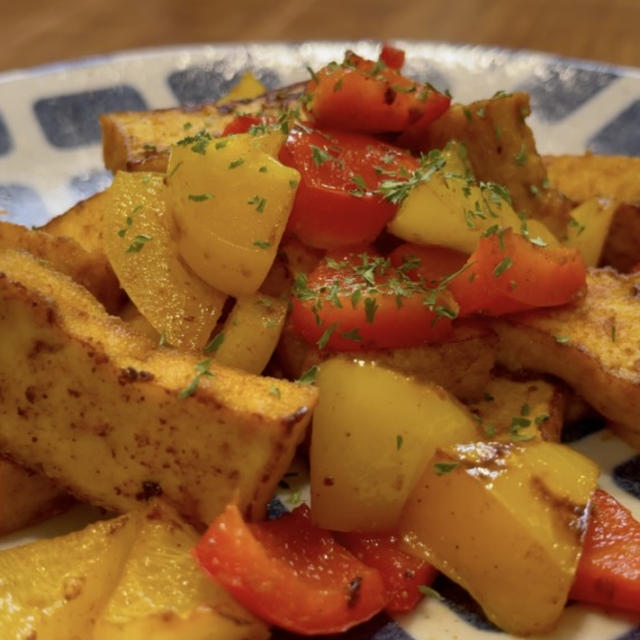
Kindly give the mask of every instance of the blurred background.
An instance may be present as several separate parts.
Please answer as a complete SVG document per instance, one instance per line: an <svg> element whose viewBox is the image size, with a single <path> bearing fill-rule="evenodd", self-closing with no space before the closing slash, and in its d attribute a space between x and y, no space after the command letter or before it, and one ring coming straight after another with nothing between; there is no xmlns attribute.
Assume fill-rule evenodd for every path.
<svg viewBox="0 0 640 640"><path fill-rule="evenodd" d="M2 1L2 46L0 50L0 71L23 68L46 63L127 49L175 44L214 42L373 38L380 40L408 38L490 45L530 49L624 65L640 66L640 46L638 38L640 23L640 0L229 0L150 0L144 3L125 0L21 0L14 2Z"/></svg>

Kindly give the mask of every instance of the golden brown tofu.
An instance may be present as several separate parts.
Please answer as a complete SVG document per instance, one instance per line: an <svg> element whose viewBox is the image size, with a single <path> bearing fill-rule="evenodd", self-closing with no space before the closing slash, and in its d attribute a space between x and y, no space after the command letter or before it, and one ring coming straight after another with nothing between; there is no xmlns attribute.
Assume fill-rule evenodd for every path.
<svg viewBox="0 0 640 640"><path fill-rule="evenodd" d="M261 287L260 292L276 297L281 296L289 297L290 289L297 274L303 273L308 274L315 268L324 254L323 250L313 249L303 244L294 237L285 235L280 243L276 257L271 269Z"/></svg>
<svg viewBox="0 0 640 640"><path fill-rule="evenodd" d="M560 442L564 413L564 397L558 386L539 378L534 378L527 380L514 380L493 374L480 400L468 406L478 418L487 438L504 439L516 442L537 439L555 442Z"/></svg>
<svg viewBox="0 0 640 640"><path fill-rule="evenodd" d="M445 388L458 398L472 400L479 398L489 381L491 371L495 362L496 337L491 329L481 323L467 321L456 323L453 333L445 343L398 349L371 350L347 352L345 356L365 360L423 380L433 382ZM285 326L277 351L280 365L288 377L297 378L306 370L335 354L320 350L306 342L291 330L291 326Z"/></svg>
<svg viewBox="0 0 640 640"><path fill-rule="evenodd" d="M494 182L506 186L510 193L514 210L543 221L557 236L562 236L569 220L568 215L571 203L555 191L547 188L546 179L546 169L537 151L532 132L525 120L530 113L529 96L524 93L515 93L475 102L468 105L454 105L442 116L430 125L425 137L420 140L420 149L443 148L449 140L454 139L465 144L472 170L478 180Z"/></svg>
<svg viewBox="0 0 640 640"><path fill-rule="evenodd" d="M622 272L628 272L640 262L640 206L624 203L617 205L601 255L600 264L606 266L611 266Z"/></svg>
<svg viewBox="0 0 640 640"><path fill-rule="evenodd" d="M573 201L580 203L594 197L603 197L610 198L620 203L616 209L602 253L600 264L611 266L626 273L640 261L640 168L640 158L617 156L600 156L587 153L583 155L546 156L544 159L552 186L564 193Z"/></svg>
<svg viewBox="0 0 640 640"><path fill-rule="evenodd" d="M161 348L138 333L131 332L119 318L109 316L84 288L25 253L8 250L0 251L0 328L12 338L0 352L0 387L4 399L0 406L0 449L25 466L44 473L76 495L100 506L123 512L152 495L161 494L190 520L207 523L231 500L235 500L247 517L260 517L305 433L317 395L315 388L227 369L200 355Z"/></svg>
<svg viewBox="0 0 640 640"><path fill-rule="evenodd" d="M52 516L64 510L73 503L73 499L44 476L29 471L7 459L0 457L0 535L7 534Z"/></svg>
<svg viewBox="0 0 640 640"><path fill-rule="evenodd" d="M630 442L638 442L640 431L640 326L638 319L640 312L640 274L623 275L607 268L590 270L587 277L588 289L585 297L576 304L560 308L540 310L507 316L491 323L499 337L498 361L511 370L522 369L550 373L564 380L604 416L619 425L618 432Z"/></svg>
<svg viewBox="0 0 640 640"><path fill-rule="evenodd" d="M56 269L70 276L73 280L86 287L105 307L111 313L115 313L121 308L124 296L117 279L104 253L96 250L88 251L71 237L54 235L42 230L31 229L6 222L0 222L0 249L10 248L24 250L48 262Z"/></svg>
<svg viewBox="0 0 640 640"><path fill-rule="evenodd" d="M545 156L544 160L551 185L565 194L572 200L576 202L582 202L594 196L610 197L621 202L640 204L640 158L636 157L595 155L591 153L580 155Z"/></svg>
<svg viewBox="0 0 640 640"><path fill-rule="evenodd" d="M295 85L275 91L271 91L256 99L244 100L221 104L209 104L141 112L121 112L102 115L101 120L104 162L106 167L115 173L117 170L134 171L151 171L166 172L170 146L185 138L203 130L208 132L211 136L220 136L225 128L238 114L261 113L277 115L281 109L289 107L302 93L303 85Z"/></svg>
<svg viewBox="0 0 640 640"><path fill-rule="evenodd" d="M99 252L104 254L103 243L103 213L108 203L106 192L100 192L85 200L79 202L66 212L54 218L40 229L54 236L66 236L74 239L84 249L89 252Z"/></svg>

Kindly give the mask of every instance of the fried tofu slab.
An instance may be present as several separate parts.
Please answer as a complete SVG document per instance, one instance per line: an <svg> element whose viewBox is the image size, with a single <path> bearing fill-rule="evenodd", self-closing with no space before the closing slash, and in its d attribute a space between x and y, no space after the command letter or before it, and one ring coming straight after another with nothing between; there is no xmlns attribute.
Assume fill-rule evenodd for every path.
<svg viewBox="0 0 640 640"><path fill-rule="evenodd" d="M147 171L166 172L170 147L186 137L203 130L215 137L221 135L225 127L239 114L264 114L277 116L283 108L289 107L302 93L304 85L300 84L266 93L259 98L240 100L142 112L121 112L102 115L100 121L102 132L104 164L111 171Z"/></svg>
<svg viewBox="0 0 640 640"><path fill-rule="evenodd" d="M370 362L415 377L420 380L433 382L443 387L457 397L464 400L478 400L490 381L490 373L494 365L497 340L492 330L482 323L470 321L456 323L453 333L446 342L406 348L374 350L347 351L346 356ZM277 349L278 362L287 376L297 378L310 368L332 356L331 352L323 351L303 340L289 327L285 327Z"/></svg>
<svg viewBox="0 0 640 640"><path fill-rule="evenodd" d="M423 151L435 148L442 149L452 138L465 144L472 170L478 180L494 182L505 186L510 193L514 210L544 222L559 238L565 234L571 203L557 191L548 188L546 167L537 151L532 131L526 123L526 118L530 113L529 95L525 93L504 94L500 93L490 99L480 100L467 105L455 104L442 116L432 123L417 145L414 140L407 142Z"/></svg>
<svg viewBox="0 0 640 640"><path fill-rule="evenodd" d="M616 156L604 156L587 153L583 155L544 156L544 160L551 183L572 200L578 202L584 201L594 196L606 196L622 202L640 205L640 182L638 178L640 171L640 158L636 157Z"/></svg>
<svg viewBox="0 0 640 640"><path fill-rule="evenodd" d="M498 362L515 371L523 369L550 373L564 380L611 422L619 435L636 447L640 441L640 304L640 274L620 274L608 268L590 270L587 277L588 291L577 304L561 308L540 310L513 315L491 322L499 337Z"/></svg>
<svg viewBox="0 0 640 640"><path fill-rule="evenodd" d="M630 272L640 261L640 204L636 205L621 202L616 208L607 238L603 247L600 264L611 266L622 272Z"/></svg>
<svg viewBox="0 0 640 640"><path fill-rule="evenodd" d="M497 439L506 438L510 441L526 441L537 439L554 442L560 442L564 415L564 399L562 391L555 384L540 378L533 378L525 380L514 380L498 375L492 375L481 400L469 405L488 438Z"/></svg>
<svg viewBox="0 0 640 640"><path fill-rule="evenodd" d="M626 272L632 269L640 260L640 181L638 177L640 170L640 158L619 156L601 156L588 153L582 155L546 156L544 160L552 186L563 192L577 204L594 197L604 197L613 199L618 203L608 235L602 251L601 264L612 266L621 271Z"/></svg>
<svg viewBox="0 0 640 640"><path fill-rule="evenodd" d="M69 507L73 504L73 499L49 480L43 476L29 471L4 458L0 457L0 535L4 535L53 516Z"/></svg>
<svg viewBox="0 0 640 640"><path fill-rule="evenodd" d="M65 235L58 236L43 230L32 229L6 222L0 222L0 249L18 249L26 251L38 258L45 260L58 270L68 275L75 281L87 288L105 307L111 313L116 313L122 305L124 294L110 264L102 251L88 250L72 237Z"/></svg>
<svg viewBox="0 0 640 640"><path fill-rule="evenodd" d="M27 254L6 249L0 252L0 326L4 334L11 336L0 351L0 450L13 460L46 475L78 497L112 510L126 511L143 499L160 493L191 521L209 523L230 500L236 500L246 517L260 518L305 433L316 398L316 389L298 384L250 375L203 360L203 356L156 346L142 335L131 332L120 319L106 314L100 304L80 285Z"/></svg>
<svg viewBox="0 0 640 640"><path fill-rule="evenodd" d="M40 229L56 237L69 237L75 240L85 251L98 253L104 255L103 232L103 219L104 213L109 204L109 198L105 190L79 202L67 211L52 219Z"/></svg>

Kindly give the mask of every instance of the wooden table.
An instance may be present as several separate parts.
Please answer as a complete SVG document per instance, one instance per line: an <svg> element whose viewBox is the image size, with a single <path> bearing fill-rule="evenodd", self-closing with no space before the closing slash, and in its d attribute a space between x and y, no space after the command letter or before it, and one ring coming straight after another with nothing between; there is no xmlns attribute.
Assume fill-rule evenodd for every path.
<svg viewBox="0 0 640 640"><path fill-rule="evenodd" d="M125 49L183 43L259 40L289 40L374 38L379 39L410 38L493 45L540 50L571 56L640 67L640 0L403 0L229 0L150 0L136 3L129 0L23 0L15 2L2 0L2 46L0 50L0 71Z"/></svg>

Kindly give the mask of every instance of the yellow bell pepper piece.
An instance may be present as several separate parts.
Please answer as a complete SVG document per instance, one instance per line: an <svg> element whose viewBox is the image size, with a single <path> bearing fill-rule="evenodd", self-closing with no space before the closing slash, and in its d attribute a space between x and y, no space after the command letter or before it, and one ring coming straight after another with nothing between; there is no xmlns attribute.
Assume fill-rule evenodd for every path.
<svg viewBox="0 0 640 640"><path fill-rule="evenodd" d="M181 257L202 279L216 289L235 296L251 295L258 290L274 261L279 243L292 207L300 174L295 170L284 166L274 158L284 138L278 131L261 137L245 134L213 139L201 132L172 148L167 175L168 199L177 228L178 246Z"/></svg>

